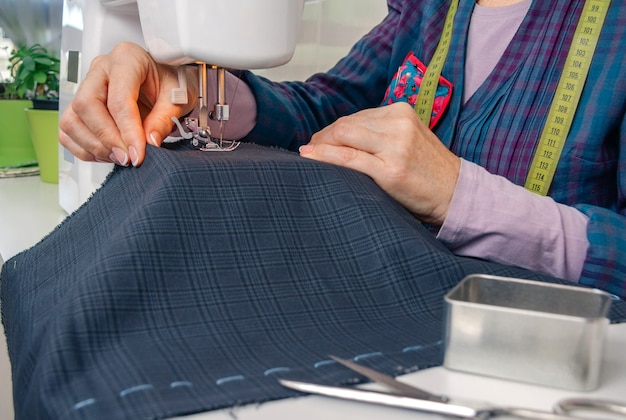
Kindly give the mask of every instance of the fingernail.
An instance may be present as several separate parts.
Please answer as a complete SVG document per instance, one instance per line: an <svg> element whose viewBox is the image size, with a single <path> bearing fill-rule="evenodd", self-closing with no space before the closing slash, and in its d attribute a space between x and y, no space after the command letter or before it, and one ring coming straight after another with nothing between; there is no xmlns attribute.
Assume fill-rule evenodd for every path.
<svg viewBox="0 0 626 420"><path fill-rule="evenodd" d="M130 146L129 149L129 154L132 162L131 162L133 166L137 166L139 159L136 149L134 146Z"/></svg>
<svg viewBox="0 0 626 420"><path fill-rule="evenodd" d="M305 144L307 145L300 146L299 150L300 154L307 154L312 152L314 148L314 146L310 144Z"/></svg>
<svg viewBox="0 0 626 420"><path fill-rule="evenodd" d="M155 132L151 132L149 136L149 139L152 145L159 147L159 134Z"/></svg>
<svg viewBox="0 0 626 420"><path fill-rule="evenodd" d="M122 166L128 166L129 160L127 153L122 150L122 149L115 147L111 149L113 150L112 151L117 163Z"/></svg>

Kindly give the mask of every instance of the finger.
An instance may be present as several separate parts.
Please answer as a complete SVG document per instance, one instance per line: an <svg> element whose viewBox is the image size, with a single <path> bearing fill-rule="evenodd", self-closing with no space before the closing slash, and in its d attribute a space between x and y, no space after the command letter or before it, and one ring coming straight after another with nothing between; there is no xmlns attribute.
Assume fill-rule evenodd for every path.
<svg viewBox="0 0 626 420"><path fill-rule="evenodd" d="M377 156L368 152L351 147L322 143L316 144L310 143L299 148L301 156L307 158L345 167L364 173L375 179L380 172L384 169L384 161Z"/></svg>
<svg viewBox="0 0 626 420"><path fill-rule="evenodd" d="M146 77L143 69L130 74L121 74L125 69L118 66L111 69L106 106L111 119L115 127L120 140L118 144L119 149L128 156L134 166L139 166L145 157L145 141L146 137L144 131L138 104L139 91Z"/></svg>
<svg viewBox="0 0 626 420"><path fill-rule="evenodd" d="M87 161L97 160L102 161L108 161L111 151L109 147L104 145L96 136L89 127L86 126L70 106L66 110L62 116L59 123L60 134L59 139L62 145L72 152L76 151L76 154L79 159Z"/></svg>
<svg viewBox="0 0 626 420"><path fill-rule="evenodd" d="M348 162L357 156L356 151L361 151L370 154L376 154L382 150L379 137L369 129L360 124L355 122L353 118L340 120L332 125L313 135L309 144L314 146L313 152L313 156L323 157L325 161L330 158L335 164L337 159L344 162ZM309 150L305 147L301 150L301 154L307 154ZM316 147L319 146L336 146L332 148L328 147Z"/></svg>
<svg viewBox="0 0 626 420"><path fill-rule="evenodd" d="M141 108L146 111L144 116L143 129L147 136L147 141L155 146L159 146L164 138L171 133L174 124L171 118L177 118L193 110L195 101L192 99L197 97L196 76L196 71L194 68L187 66L186 71L189 103L185 104L176 104L172 103L171 96L172 89L179 89L178 71L171 67L156 65L159 72L158 89L155 85L153 90L144 89L146 94L139 101L145 105ZM155 98L151 100L148 96Z"/></svg>
<svg viewBox="0 0 626 420"><path fill-rule="evenodd" d="M60 130L59 133L59 140L62 145L73 155L79 159L88 162L99 161L93 154L89 152L77 143L73 141L71 137L66 133Z"/></svg>
<svg viewBox="0 0 626 420"><path fill-rule="evenodd" d="M374 154L382 152L389 144L389 137L398 137L399 131L411 127L406 127L411 121L413 115L409 113L409 119L401 112L390 110L391 106L379 108L367 109L340 119L312 136L311 143L317 144L322 143L347 146Z"/></svg>
<svg viewBox="0 0 626 420"><path fill-rule="evenodd" d="M122 139L118 128L107 106L107 95L108 77L103 69L93 66L89 76L84 79L75 97L63 117L64 125L63 130L77 143L83 148L89 150L90 146L98 149L94 154L107 156L116 148L125 152L127 148ZM83 127L89 127L86 133ZM106 148L106 153L99 149Z"/></svg>
<svg viewBox="0 0 626 420"><path fill-rule="evenodd" d="M147 136L147 141L151 144L158 147L161 145L163 139L171 133L173 125L172 117L178 118L182 114L181 107L175 105L170 102L169 97L165 98L159 98L145 118L143 124L143 129Z"/></svg>

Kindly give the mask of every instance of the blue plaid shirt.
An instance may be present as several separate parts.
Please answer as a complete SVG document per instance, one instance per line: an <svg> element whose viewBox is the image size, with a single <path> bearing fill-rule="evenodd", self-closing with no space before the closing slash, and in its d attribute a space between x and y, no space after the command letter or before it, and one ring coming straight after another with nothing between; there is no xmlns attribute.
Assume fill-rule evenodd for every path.
<svg viewBox="0 0 626 420"><path fill-rule="evenodd" d="M466 103L462 102L466 37L474 0L461 0L455 21L452 43L442 74L456 86L448 109L434 130L441 140L456 154L514 182L523 186L583 5L583 0L534 1L519 30L491 75ZM626 2L612 1L591 67L586 85L549 194L558 202L574 206L589 217L588 234L590 245L580 281L626 298L626 120ZM258 108L258 123L247 139L263 144L274 142L276 130L283 134L280 146L294 150L300 145L308 142L312 134L342 116L380 105L387 86L409 50L427 64L438 42L449 2L437 0L389 0L389 14L382 22L353 47L349 54L326 73L314 75L305 83L274 83L248 73L243 76L254 92Z"/></svg>

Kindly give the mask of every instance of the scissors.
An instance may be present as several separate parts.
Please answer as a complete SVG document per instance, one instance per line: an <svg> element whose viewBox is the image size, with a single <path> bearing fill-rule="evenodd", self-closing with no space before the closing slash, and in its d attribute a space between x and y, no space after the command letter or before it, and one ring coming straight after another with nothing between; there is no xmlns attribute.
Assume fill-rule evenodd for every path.
<svg viewBox="0 0 626 420"><path fill-rule="evenodd" d="M444 395L438 395L397 380L392 377L351 361L333 356L329 356L336 362L361 375L375 382L389 387L395 392L384 392L337 386L331 386L284 379L279 379L281 385L301 392L322 395L331 397L406 409L457 418L484 420L502 417L509 417L533 420L579 420L583 418L574 416L576 412L601 413L611 415L613 419L618 418L626 419L626 403L607 400L580 398L565 399L557 402L552 412L531 409L510 407L498 407L490 404L452 399Z"/></svg>

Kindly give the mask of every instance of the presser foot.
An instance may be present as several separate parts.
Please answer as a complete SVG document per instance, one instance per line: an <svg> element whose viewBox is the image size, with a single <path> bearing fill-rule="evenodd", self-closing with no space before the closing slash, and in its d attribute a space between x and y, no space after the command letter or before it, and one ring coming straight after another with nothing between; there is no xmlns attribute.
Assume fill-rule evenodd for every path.
<svg viewBox="0 0 626 420"><path fill-rule="evenodd" d="M201 151L211 152L230 151L235 150L240 145L240 141L226 140L219 138L215 138L211 136L210 129L207 127L203 129L199 127L198 119L189 117L184 119L185 127L190 131L186 131L175 118L171 118L177 125L182 138L190 140L191 144L197 149Z"/></svg>
<svg viewBox="0 0 626 420"><path fill-rule="evenodd" d="M207 152L224 151L231 151L236 149L240 145L239 141L222 140L218 139L220 138L204 137L198 134L191 139L191 144L197 149L201 151Z"/></svg>

